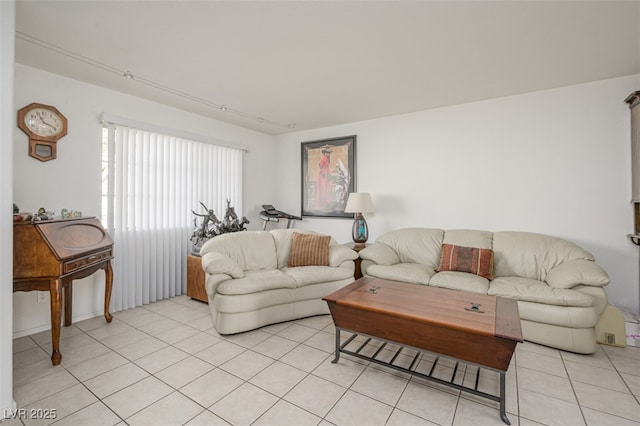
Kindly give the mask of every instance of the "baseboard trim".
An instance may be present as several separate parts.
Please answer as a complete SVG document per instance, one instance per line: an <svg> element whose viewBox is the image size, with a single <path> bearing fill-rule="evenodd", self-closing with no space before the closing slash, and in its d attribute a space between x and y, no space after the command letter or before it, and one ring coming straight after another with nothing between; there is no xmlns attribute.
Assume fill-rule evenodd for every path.
<svg viewBox="0 0 640 426"><path fill-rule="evenodd" d="M13 339L27 336L52 329L50 324L46 324L28 329L22 330L13 334ZM102 311L99 313L90 313L82 315L72 318L72 324L88 319L103 315Z"/></svg>

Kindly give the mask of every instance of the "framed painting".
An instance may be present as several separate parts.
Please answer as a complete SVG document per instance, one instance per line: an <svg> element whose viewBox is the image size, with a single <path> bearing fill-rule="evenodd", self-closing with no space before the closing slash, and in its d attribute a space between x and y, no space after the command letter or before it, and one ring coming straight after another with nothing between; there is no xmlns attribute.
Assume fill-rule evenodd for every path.
<svg viewBox="0 0 640 426"><path fill-rule="evenodd" d="M344 213L349 193L355 192L356 135L337 138L305 142L301 142L301 186L302 190L301 199L301 216L353 218L353 213Z"/></svg>

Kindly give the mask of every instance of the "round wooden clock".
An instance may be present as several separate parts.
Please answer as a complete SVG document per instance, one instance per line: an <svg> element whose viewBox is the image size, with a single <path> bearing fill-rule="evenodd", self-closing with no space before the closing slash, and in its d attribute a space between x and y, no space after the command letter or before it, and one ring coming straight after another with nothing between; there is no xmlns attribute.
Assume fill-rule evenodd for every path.
<svg viewBox="0 0 640 426"><path fill-rule="evenodd" d="M52 106L36 103L32 103L18 110L18 127L28 135L29 139L29 155L41 161L48 161L56 158L57 152L57 141L67 134L67 120L65 116Z"/></svg>

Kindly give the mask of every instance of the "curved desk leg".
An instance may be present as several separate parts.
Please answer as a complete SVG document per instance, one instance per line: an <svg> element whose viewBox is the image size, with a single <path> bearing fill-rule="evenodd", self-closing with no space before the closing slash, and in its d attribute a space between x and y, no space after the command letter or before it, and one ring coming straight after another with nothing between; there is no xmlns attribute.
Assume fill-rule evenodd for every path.
<svg viewBox="0 0 640 426"><path fill-rule="evenodd" d="M112 316L109 311L110 305L110 301L112 289L113 277L113 272L110 260L106 262L105 273L105 292L104 313L105 319L109 324L112 320Z"/></svg>
<svg viewBox="0 0 640 426"><path fill-rule="evenodd" d="M52 343L52 350L51 361L54 366L60 364L62 356L59 349L59 345L61 326L61 321L62 317L61 313L62 303L62 279L52 279L49 284L50 298L50 304Z"/></svg>

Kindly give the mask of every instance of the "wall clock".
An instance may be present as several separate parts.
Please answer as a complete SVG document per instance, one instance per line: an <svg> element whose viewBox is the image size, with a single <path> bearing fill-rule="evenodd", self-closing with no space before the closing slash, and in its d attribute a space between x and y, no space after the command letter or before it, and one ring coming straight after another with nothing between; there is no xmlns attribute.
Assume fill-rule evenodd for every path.
<svg viewBox="0 0 640 426"><path fill-rule="evenodd" d="M36 103L32 103L18 110L18 127L28 135L29 139L29 155L41 161L48 161L56 158L57 154L57 141L67 134L67 120L65 116L52 106Z"/></svg>

